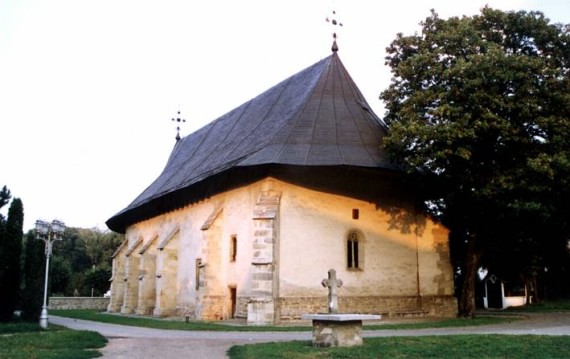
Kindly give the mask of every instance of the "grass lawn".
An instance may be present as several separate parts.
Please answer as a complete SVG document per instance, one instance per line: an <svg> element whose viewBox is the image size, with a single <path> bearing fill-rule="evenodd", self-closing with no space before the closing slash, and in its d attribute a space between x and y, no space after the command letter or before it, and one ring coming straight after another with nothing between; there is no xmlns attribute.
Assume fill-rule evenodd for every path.
<svg viewBox="0 0 570 359"><path fill-rule="evenodd" d="M48 330L42 330L38 324L28 323L10 323L6 324L2 323L0 326L0 359L49 359L53 358L62 359L83 359L100 357L101 353L96 350L105 346L108 340L98 333L86 331L75 331L54 325L50 325Z"/></svg>
<svg viewBox="0 0 570 359"><path fill-rule="evenodd" d="M331 358L376 358L467 358L522 358L526 359L539 358L570 358L570 336L500 335L448 335L442 336L364 338L364 345L350 348L313 348L311 341L300 341L238 345L231 348L228 353L231 359L280 358L322 359ZM118 324L164 329L225 331L309 331L311 326L266 326L260 327L224 324L216 322L169 320L163 319L125 316L103 313L92 310L72 310L58 311L52 310L51 314L81 319ZM411 323L365 325L364 329L383 330L412 329L486 325L518 320L507 312L505 316L478 317L474 319L452 319ZM548 310L565 310L558 304L552 307L548 306Z"/></svg>
<svg viewBox="0 0 570 359"><path fill-rule="evenodd" d="M258 326L236 325L229 325L218 322L192 321L187 323L180 320L172 320L144 317L136 317L111 314L94 310L85 310L51 310L49 314L77 319L89 320L107 323L161 329L187 330L226 331L308 331L312 330L310 324L303 326ZM508 322L518 319L511 317L504 318L494 317L485 317L481 316L473 319L465 319L461 318L412 323L384 324L364 325L364 329L375 330L415 329L472 326L487 325Z"/></svg>
<svg viewBox="0 0 570 359"><path fill-rule="evenodd" d="M542 301L534 304L521 307L513 307L509 308L504 312L549 312L566 311L570 311L570 300L566 299L561 299L557 300Z"/></svg>
<svg viewBox="0 0 570 359"><path fill-rule="evenodd" d="M523 336L503 335L452 335L450 336L401 337L365 338L362 346L347 348L313 348L311 342L305 341L300 341L243 345L232 347L228 353L231 359L275 359L279 358L294 359L298 358L307 359L350 358L366 359L391 358L404 358L408 359L417 358L439 358L443 359L456 358L466 359L495 358L529 359L536 358L570 358L570 337L564 336L541 336L527 335Z"/></svg>
<svg viewBox="0 0 570 359"><path fill-rule="evenodd" d="M497 359L501 358L518 359L549 359L570 358L570 336L502 335L451 335L445 336L364 338L364 345L350 348L314 348L310 341L298 341L278 343L268 343L233 346L228 353L231 359L253 359L257 358L272 359L281 358L294 359L298 358L307 359L352 358L364 359L371 358L404 358L408 359L439 358L443 359L454 358L468 359L473 358ZM505 318L487 318L481 317L474 320L468 319L456 319L443 321L401 325L386 325L383 329L399 329L479 325L492 324L494 320L517 320ZM546 302L522 308L513 308L502 313L507 314L515 312L537 312L566 311L570 310L570 301L563 300L554 302Z"/></svg>

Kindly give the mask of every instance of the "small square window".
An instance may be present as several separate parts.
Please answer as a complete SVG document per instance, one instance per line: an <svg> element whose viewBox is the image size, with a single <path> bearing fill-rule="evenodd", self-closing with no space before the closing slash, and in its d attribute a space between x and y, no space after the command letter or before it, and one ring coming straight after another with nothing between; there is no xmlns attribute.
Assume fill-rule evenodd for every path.
<svg viewBox="0 0 570 359"><path fill-rule="evenodd" d="M356 220L359 219L359 209L352 209L352 219Z"/></svg>

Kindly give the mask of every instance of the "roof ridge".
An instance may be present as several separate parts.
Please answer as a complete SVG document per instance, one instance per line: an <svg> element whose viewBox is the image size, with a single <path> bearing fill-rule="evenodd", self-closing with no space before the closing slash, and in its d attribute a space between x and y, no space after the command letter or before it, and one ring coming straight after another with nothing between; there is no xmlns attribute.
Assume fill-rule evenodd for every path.
<svg viewBox="0 0 570 359"><path fill-rule="evenodd" d="M341 70L336 72L340 74L339 75L347 77L347 81L341 81L341 84L347 84L351 93L351 94L356 96L356 98L358 105L368 113L366 114L373 114L366 100L356 85L348 72L340 60L337 65L343 68ZM350 106L346 106L348 110L351 115L350 117L356 128L358 128L357 123L355 120L357 118L354 114ZM345 87L341 85L341 90L343 94L342 98L345 103L347 102L346 95ZM362 135L362 131L358 131L358 135L362 142L366 141L365 140ZM368 147L364 147L371 157L373 155ZM369 122L366 122L368 129L371 130ZM374 117L371 118L375 119Z"/></svg>
<svg viewBox="0 0 570 359"><path fill-rule="evenodd" d="M318 117L312 124L311 135L311 139L310 143L309 148L306 153L305 164L309 163L311 154L315 143L317 127L318 123ZM327 88L328 80L329 80L328 73L331 65L330 61L325 71L321 74L318 82L324 80L323 88ZM317 109L317 113L320 113L323 103L325 93L324 91L319 94L319 96ZM331 58L332 60L332 55Z"/></svg>
<svg viewBox="0 0 570 359"><path fill-rule="evenodd" d="M128 206L107 221L109 228L118 232L125 231L127 226L146 217L151 213L163 213L183 204L185 200L199 194L194 192L198 186L209 193L218 190L215 184L206 180L238 168L273 165L320 166L348 166L389 170L397 170L379 147L387 130L370 109L366 101L338 56L337 51L291 76L177 142L161 174ZM253 169L250 173L260 173Z"/></svg>

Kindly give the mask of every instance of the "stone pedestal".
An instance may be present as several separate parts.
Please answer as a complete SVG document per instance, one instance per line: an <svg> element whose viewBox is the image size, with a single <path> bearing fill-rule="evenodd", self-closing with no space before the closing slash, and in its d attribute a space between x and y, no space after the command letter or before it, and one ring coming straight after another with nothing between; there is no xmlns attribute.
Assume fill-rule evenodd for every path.
<svg viewBox="0 0 570 359"><path fill-rule="evenodd" d="M304 314L301 319L312 320L313 328L313 346L318 347L346 347L362 345L363 341L362 336L362 320L380 320L382 315L353 314Z"/></svg>

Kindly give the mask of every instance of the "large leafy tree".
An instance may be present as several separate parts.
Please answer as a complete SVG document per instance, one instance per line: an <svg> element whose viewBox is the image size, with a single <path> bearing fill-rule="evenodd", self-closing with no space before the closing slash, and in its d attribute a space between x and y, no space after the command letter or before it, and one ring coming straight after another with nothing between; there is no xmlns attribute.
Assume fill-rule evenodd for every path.
<svg viewBox="0 0 570 359"><path fill-rule="evenodd" d="M398 161L407 165L420 179L428 208L448 226L456 265L460 270L462 281L459 286L460 314L472 317L475 307L475 277L482 258L491 246L507 241L514 246L522 245L521 238L564 251L568 233L568 207L570 182L570 35L568 26L553 24L539 12L505 12L485 7L477 16L441 19L434 10L421 24L422 31L411 36L399 34L387 49L386 63L391 67L393 77L390 86L380 95L387 107L385 121L391 128L383 147ZM542 232L535 228L549 228Z"/></svg>
<svg viewBox="0 0 570 359"><path fill-rule="evenodd" d="M85 246L85 252L90 259L92 265L101 265L106 264L111 267L113 253L122 241L123 237L115 232L101 230L96 228L86 229L79 230Z"/></svg>

